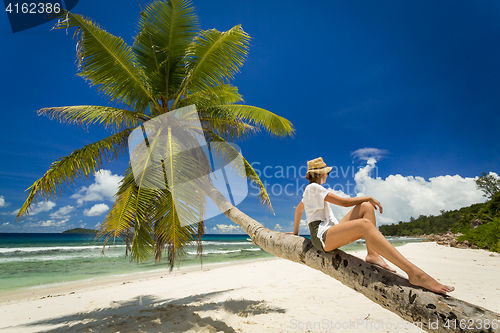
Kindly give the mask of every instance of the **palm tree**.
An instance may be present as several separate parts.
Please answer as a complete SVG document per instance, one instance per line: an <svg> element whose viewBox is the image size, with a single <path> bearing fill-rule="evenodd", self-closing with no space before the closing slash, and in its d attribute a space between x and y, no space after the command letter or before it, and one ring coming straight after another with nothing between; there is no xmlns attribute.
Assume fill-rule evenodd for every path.
<svg viewBox="0 0 500 333"><path fill-rule="evenodd" d="M460 329L460 323L500 321L500 314L448 296L438 295L411 285L407 280L388 271L384 271L340 250L324 253L316 251L308 239L269 230L234 207L210 181L196 182L176 196L172 193L177 188L150 186L172 176L171 170L186 167L194 162L200 163L201 174L211 169L209 163L195 150L179 158L179 151L184 149L182 138L202 132L208 144L224 143L228 140L242 139L262 128L276 136L292 135L294 130L289 121L270 112L253 106L241 105L242 97L230 82L242 64L248 49L249 36L238 25L224 33L214 30L198 31L197 20L192 7L187 0L156 1L141 12L138 34L132 47L127 46L121 38L111 35L90 20L63 10L57 28L62 29L74 27L79 38L77 54L81 71L79 75L88 80L120 107L91 106L87 105L43 108L37 114L80 125L101 124L115 133L106 138L85 146L54 162L46 173L29 188L28 197L16 217L23 218L40 198L47 199L60 195L65 187L73 184L76 178L86 179L109 161L120 156L128 147L128 139L136 127L144 132L152 120L180 109L194 105L202 125L188 131L170 128L166 131L159 130L153 133L165 137L170 149L162 150L162 167L149 169L147 163L138 163L145 169L138 175L129 166L121 183L113 206L100 227L100 234L107 239L120 236L128 242L133 259L140 262L154 256L156 261L161 260L163 251L167 249L170 268L186 245L200 239L204 223L198 217L203 214L205 194L209 196L226 216L242 227L255 243L268 252L280 257L310 266L327 274L409 321L422 321L424 330L436 332L467 331ZM237 170L260 186L260 201L272 209L267 192L253 168L238 152L228 146L221 153L223 159L231 160L238 156L243 160L243 170ZM130 153L140 156L152 157L159 152L150 147L159 141L149 142L136 145ZM198 175L188 173L180 175L190 180ZM445 319L451 320L449 327L442 327ZM438 321L440 326L435 330L432 324ZM143 155L139 153L147 148L150 153ZM175 196L185 205L176 204ZM453 319L458 324L453 330ZM182 115L193 116L192 111Z"/></svg>
<svg viewBox="0 0 500 333"><path fill-rule="evenodd" d="M80 125L99 124L113 131L109 137L78 149L52 163L48 171L29 188L27 198L17 215L18 219L28 214L33 204L41 198L48 200L61 194L64 187L74 184L76 178L86 179L108 162L122 155L129 146L128 141L135 128L145 130L145 125L172 111L194 106L195 114L200 124L197 129L181 132L169 131L175 136L162 135L170 140L165 144L172 148L162 154L163 172L147 174L165 180L169 169L186 170L194 162L188 158L174 158L175 153L186 148L180 138L201 132L208 145L245 138L263 128L274 136L293 135L294 129L288 120L261 108L240 104L243 100L236 87L230 84L246 57L250 36L238 25L223 33L215 29L199 30L194 8L188 0L154 1L141 12L139 31L131 48L120 38L109 33L87 18L62 9L56 29L66 29L75 27L78 40L77 58L80 71L78 75L89 81L115 103L116 107L85 105L42 108L37 114ZM201 252L200 240L203 233L203 210L206 205L198 182L192 188L174 193L172 186L152 187L147 185L151 178L140 176L129 167L125 172L113 205L100 227L99 236L105 236L105 243L112 238L119 237L125 239L134 261L143 262L154 256L155 262L162 260L162 254L166 249L171 270L177 255L182 254L185 246L197 240ZM260 187L260 201L272 210L268 194L254 169L237 151L230 148L221 154L227 159L240 155L243 168L238 172L249 178ZM201 164L202 173L210 170L210 163ZM204 159L191 155L197 163Z"/></svg>

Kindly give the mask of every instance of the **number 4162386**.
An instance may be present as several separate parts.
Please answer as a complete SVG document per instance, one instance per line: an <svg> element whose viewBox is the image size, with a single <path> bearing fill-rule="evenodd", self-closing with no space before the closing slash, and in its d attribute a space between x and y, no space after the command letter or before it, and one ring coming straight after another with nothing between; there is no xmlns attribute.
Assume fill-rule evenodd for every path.
<svg viewBox="0 0 500 333"><path fill-rule="evenodd" d="M8 3L6 10L9 14L20 14L18 13L26 14L30 14L53 13L59 13L61 9L61 4L56 2L57 3Z"/></svg>
<svg viewBox="0 0 500 333"><path fill-rule="evenodd" d="M456 328L465 329L490 329L488 328L497 329L499 326L499 322L495 319L491 320L487 319L475 319L477 320L471 319L467 320L463 319L458 321L456 319L452 320L447 319L442 327L449 329L458 329Z"/></svg>

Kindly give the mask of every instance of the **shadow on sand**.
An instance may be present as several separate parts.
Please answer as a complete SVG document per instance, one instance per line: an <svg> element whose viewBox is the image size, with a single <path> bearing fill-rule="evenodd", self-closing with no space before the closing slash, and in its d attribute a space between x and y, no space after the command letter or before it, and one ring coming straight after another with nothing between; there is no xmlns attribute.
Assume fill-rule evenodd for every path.
<svg viewBox="0 0 500 333"><path fill-rule="evenodd" d="M261 314L272 313L285 313L284 309L268 306L265 301L241 299L229 299L225 301L209 302L210 298L220 295L233 289L195 295L179 299L161 299L153 295L143 295L123 302L112 302L109 307L61 316L13 327L11 328L28 328L34 332L156 332L184 332L189 330L207 332L237 332L232 327L227 325L224 321L204 315L204 311L215 311L217 318L234 315L244 318Z"/></svg>

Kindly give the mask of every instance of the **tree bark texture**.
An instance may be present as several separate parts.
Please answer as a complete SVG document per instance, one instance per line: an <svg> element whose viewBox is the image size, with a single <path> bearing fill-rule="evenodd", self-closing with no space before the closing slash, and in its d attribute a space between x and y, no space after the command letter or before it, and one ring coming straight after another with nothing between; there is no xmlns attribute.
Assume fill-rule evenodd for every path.
<svg viewBox="0 0 500 333"><path fill-rule="evenodd" d="M320 271L338 280L345 285L361 293L374 302L395 313L405 320L429 332L500 332L500 314L447 295L441 295L413 285L405 278L368 263L363 260L339 250L324 253L314 248L309 239L298 236L272 231L231 205L216 188L212 187L206 191L222 212L243 229L251 238L253 242L267 252L279 257L303 264Z"/></svg>

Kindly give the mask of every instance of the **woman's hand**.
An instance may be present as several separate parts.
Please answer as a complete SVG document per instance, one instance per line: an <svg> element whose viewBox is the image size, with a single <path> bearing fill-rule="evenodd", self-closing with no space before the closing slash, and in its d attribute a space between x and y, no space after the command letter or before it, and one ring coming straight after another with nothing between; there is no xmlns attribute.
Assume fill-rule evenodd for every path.
<svg viewBox="0 0 500 333"><path fill-rule="evenodd" d="M369 202L371 203L375 210L377 210L377 208L382 215L383 209L381 205L380 202L371 197L370 197L368 201Z"/></svg>

